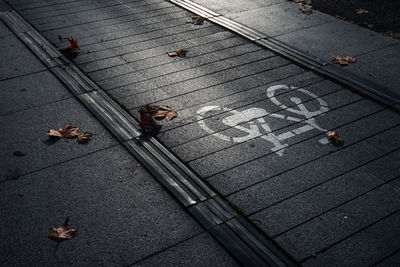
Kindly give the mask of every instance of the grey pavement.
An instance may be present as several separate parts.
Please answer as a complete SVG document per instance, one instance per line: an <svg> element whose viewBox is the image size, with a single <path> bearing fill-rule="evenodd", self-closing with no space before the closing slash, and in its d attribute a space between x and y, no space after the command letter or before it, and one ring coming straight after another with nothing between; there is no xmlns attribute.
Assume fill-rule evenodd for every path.
<svg viewBox="0 0 400 267"><path fill-rule="evenodd" d="M47 1L9 0L10 4L51 42L58 47L66 46L57 36L74 36L82 48L73 62L110 95L128 110L135 119L140 119L137 110L141 105L151 103L171 106L179 117L165 124L156 138L216 190L253 224L302 266L398 266L400 246L399 214L400 210L400 156L399 152L400 116L399 112L355 90L317 74L206 20L204 25L188 24L193 14L167 1L153 0L101 0L67 0ZM297 4L285 0L265 1L218 1L194 0L199 4L328 61L337 54L357 56L358 62L344 69L398 91L398 41L317 12L309 16L300 13ZM43 136L35 132L44 127L58 127L57 115L49 111L65 104L74 109L68 120L74 119L81 111L74 99L62 93L53 93L50 98L57 103L46 104L43 97L36 97L38 105L21 97L23 109L45 108L35 120L35 130L22 148L11 142L4 147L8 155L18 149L29 157L33 164L15 163L19 171L11 170L6 183L14 180L12 174L27 175L40 169L40 158L55 165L62 161L73 162L75 157L84 157L86 149L93 154L96 150L118 149L119 145L99 125L89 124L90 117L83 116L76 122L91 126L90 131L99 131L99 136L87 146L69 146L71 142L55 143L72 152L55 157L50 148L43 148L38 160L23 151L24 146L38 149L34 142ZM172 243L171 248L140 261L141 266L178 265L168 259L182 256L181 265L198 265L187 258L192 254L184 244L199 251L199 257L212 266L205 254L213 256L197 244L211 240L194 222L191 239L184 239L185 233L175 233L185 241ZM326 138L329 131L338 131L345 141L340 145L334 145ZM10 129L18 129L15 106L3 112L10 117ZM186 58L170 58L165 53L180 48L189 50ZM385 54L386 59L371 65L368 60ZM217 250L220 260L229 264L230 257ZM20 110L23 119L31 120L32 112ZM115 169L123 168L117 159ZM133 168L145 176L145 170ZM180 212L177 217L190 219ZM124 204L136 207L134 201ZM15 101L12 95L5 102ZM37 92L46 96L48 90ZM139 187L134 180L131 187Z"/></svg>
<svg viewBox="0 0 400 267"><path fill-rule="evenodd" d="M225 17L261 32L267 36L272 37L289 45L298 50L330 62L335 55L350 56L357 58L357 63L341 68L349 72L388 89L400 99L400 78L398 74L400 70L400 40L385 36L365 28L315 10L311 15L305 15L299 10L300 5L288 0L249 0L245 1L237 0L222 1L214 0L192 0L195 2L218 13Z"/></svg>
<svg viewBox="0 0 400 267"><path fill-rule="evenodd" d="M4 24L0 21L1 57L8 61L1 61L0 74L0 121L4 128L0 136L0 203L1 207L0 228L0 266L185 266L189 264L193 266L237 266L236 262L142 166L68 90ZM89 144L78 144L77 140L52 140L47 135L48 128L57 129L70 122L85 131L96 133L94 139ZM77 236L71 240L59 242L48 239L49 225L57 227L62 224L68 215L72 227L79 227Z"/></svg>

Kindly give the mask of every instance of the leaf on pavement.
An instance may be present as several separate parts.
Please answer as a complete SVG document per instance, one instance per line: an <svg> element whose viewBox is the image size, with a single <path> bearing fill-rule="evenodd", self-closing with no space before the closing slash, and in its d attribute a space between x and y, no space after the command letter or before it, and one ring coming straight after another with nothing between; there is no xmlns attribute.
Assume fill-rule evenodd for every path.
<svg viewBox="0 0 400 267"><path fill-rule="evenodd" d="M185 57L188 52L188 50L182 49L177 49L176 51L172 52L167 52L167 53L170 57L174 57L176 56L181 57Z"/></svg>
<svg viewBox="0 0 400 267"><path fill-rule="evenodd" d="M344 57L337 55L335 56L334 56L332 61L331 62L338 64L342 65L340 66L348 65L350 63L355 63L356 61L356 59L352 57L348 56Z"/></svg>
<svg viewBox="0 0 400 267"><path fill-rule="evenodd" d="M73 37L69 37L71 38L64 38L64 39L69 41L70 43L69 49L70 48L71 48L75 49L80 50L80 49L78 45L77 40L74 40Z"/></svg>
<svg viewBox="0 0 400 267"><path fill-rule="evenodd" d="M61 127L58 131L50 129L48 135L53 137L68 138L73 138L78 135L78 129L80 129L76 127L72 127L69 123L62 128Z"/></svg>
<svg viewBox="0 0 400 267"><path fill-rule="evenodd" d="M355 10L356 14L367 14L369 11L363 8L360 8Z"/></svg>
<svg viewBox="0 0 400 267"><path fill-rule="evenodd" d="M179 115L170 108L171 107L161 106L156 106L148 104L141 107L140 107L138 111L141 117L139 126L140 125L142 129L149 131L159 130L162 126L154 119L164 119L164 118L168 121L172 120L173 118L178 116Z"/></svg>
<svg viewBox="0 0 400 267"><path fill-rule="evenodd" d="M92 140L92 137L95 135L89 132L85 132L83 133L78 134L78 142L81 143L86 143Z"/></svg>
<svg viewBox="0 0 400 267"><path fill-rule="evenodd" d="M78 229L79 228L70 229L69 218L70 217L67 217L64 222L65 223L57 228L53 227L50 227L50 232L48 236L49 238L54 239L70 239L74 237Z"/></svg>
<svg viewBox="0 0 400 267"><path fill-rule="evenodd" d="M339 132L335 131L328 133L328 138L333 144L338 145L342 144L344 141L342 137L340 136Z"/></svg>

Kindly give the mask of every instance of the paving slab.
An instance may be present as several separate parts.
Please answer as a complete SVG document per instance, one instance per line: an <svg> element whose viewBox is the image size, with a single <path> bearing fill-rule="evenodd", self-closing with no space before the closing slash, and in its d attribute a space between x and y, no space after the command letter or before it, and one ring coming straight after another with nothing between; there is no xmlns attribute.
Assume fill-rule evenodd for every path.
<svg viewBox="0 0 400 267"><path fill-rule="evenodd" d="M201 267L216 266L224 266L228 267L233 266L240 266L223 250L222 250L215 240L207 233L204 233L185 241L175 246L132 265L135 266L195 266Z"/></svg>
<svg viewBox="0 0 400 267"><path fill-rule="evenodd" d="M288 63L284 58L273 57L260 60L258 59L246 64L224 70L218 69L210 74L191 79L176 82L176 80L169 80L172 84L162 87L158 87L158 85L146 81L142 83L136 83L134 87L130 86L125 86L109 92L129 109L137 108L145 104L152 103L171 98L175 96L180 95L220 84L264 71L276 68L288 64ZM122 92L126 94L128 88L131 88L131 94L122 98L121 98L120 93ZM144 91L142 93L138 94L138 90Z"/></svg>
<svg viewBox="0 0 400 267"><path fill-rule="evenodd" d="M93 152L107 148L116 144L117 142L98 120L92 116L89 111L85 108L75 99L72 98L6 115L1 117L2 124L6 124L7 128L1 133L2 142L0 152L1 180L15 179L24 174L43 168ZM47 134L49 129L58 129L69 123L81 129L81 130L90 132L96 135L93 141L85 145L79 144L76 139L52 139ZM20 129L31 129L28 134Z"/></svg>
<svg viewBox="0 0 400 267"><path fill-rule="evenodd" d="M17 37L13 35L6 25L2 22L0 22L0 39L1 41L0 48L2 59L0 62L0 80L7 79L36 72L44 71L46 68L33 54L33 53L26 49L26 47L21 43Z"/></svg>
<svg viewBox="0 0 400 267"><path fill-rule="evenodd" d="M395 266L400 262L400 250L398 250L398 251L389 256L382 261L376 264L376 266L382 267L386 267Z"/></svg>
<svg viewBox="0 0 400 267"><path fill-rule="evenodd" d="M4 115L12 113L58 101L68 98L72 98L72 94L58 81L50 71L43 71L37 73L15 78L0 81L0 115ZM46 80L46 84L42 82Z"/></svg>
<svg viewBox="0 0 400 267"><path fill-rule="evenodd" d="M71 160L21 177L17 180L11 180L0 184L0 200L2 208L1 233L1 255L3 263L8 266L23 266L32 265L49 266L114 265L125 266L189 238L202 232L202 228L177 204L165 190L143 167L136 167L137 161L120 145L96 153ZM70 219L71 227L79 227L77 237L62 243L48 239L49 225L56 226L61 224L68 215Z"/></svg>
<svg viewBox="0 0 400 267"><path fill-rule="evenodd" d="M321 215L273 239L299 261L319 252L333 244L338 242L357 232L365 227L376 222L398 210L400 202L397 196L400 189L400 182L398 178L391 181L392 177L387 177L389 182L382 184L382 176L378 175L372 175L359 170L363 173L349 173L345 179L351 178L345 184L344 182L339 190L327 192L330 185L325 185L327 190L324 200L328 201L332 194L335 195L342 194L346 185L356 182L361 182L349 185L350 190L359 190L366 193L356 196L353 200L351 193L346 196L351 200L340 205L336 208L332 209ZM364 187L366 183L371 182L372 191L363 191L368 189ZM299 247L298 239L305 240ZM389 253L382 251L383 258ZM394 160L399 160L399 154ZM340 199L339 195L334 197ZM385 160L390 160L393 158L388 158ZM373 187L375 182L377 187Z"/></svg>
<svg viewBox="0 0 400 267"><path fill-rule="evenodd" d="M222 13L228 18L245 25L251 25L252 28L268 36L276 36L290 32L296 32L302 29L334 21L335 19L325 14L319 12L309 16L307 16L299 12L299 6L287 1L286 1L269 6L259 8L241 12L234 11L229 13Z"/></svg>
<svg viewBox="0 0 400 267"><path fill-rule="evenodd" d="M341 20L335 20L333 22L281 35L277 39L313 55L323 59L328 62L332 61L333 56L339 55L357 57L362 55L394 44L399 43L396 39L385 37L375 32ZM359 65L357 61L355 65Z"/></svg>
<svg viewBox="0 0 400 267"><path fill-rule="evenodd" d="M212 163L211 158L207 158L207 164L213 164L206 170L201 170L204 177L220 172L219 174L208 178L208 181L224 195L239 191L239 190L250 186L277 174L281 173L332 153L341 149L327 145L323 145L318 141L327 134L321 134L311 138L300 142L286 148L286 156L282 157L271 151L271 150L263 152L268 156L254 157L250 162L251 154L243 154L235 152L235 154L226 154L223 156L225 160ZM353 123L340 127L336 124L334 129L340 132L346 139L344 146L350 145L354 142L358 142L376 134L388 127L393 127L399 119L397 116L390 116L390 111L382 112L371 115L370 111L366 111L362 116L369 116L364 119L357 118L352 118L350 114L343 118L345 123L349 123L356 119ZM253 142L255 146L250 146L251 143L242 145L245 151L254 151L263 154L260 152L262 145ZM190 164L196 171L200 164L204 164L205 162L204 158L194 161ZM223 172L226 168L236 165L231 163L231 158L235 158L235 162L241 162L243 164ZM364 127L360 126L367 121L370 125ZM214 159L223 152L213 154ZM241 158L246 157L246 160L237 160ZM260 143L262 140L254 139ZM343 117L347 112L343 112ZM377 123L378 118L381 122ZM392 118L385 117L389 116Z"/></svg>
<svg viewBox="0 0 400 267"><path fill-rule="evenodd" d="M400 247L399 240L398 226L400 222L400 214L398 211L391 216L390 216L360 232L338 244L328 249L325 253L321 254L302 263L303 266L362 266L371 265L381 260L383 257L388 256L396 250L393 248ZM353 249L348 248L356 248L359 253L355 254Z"/></svg>

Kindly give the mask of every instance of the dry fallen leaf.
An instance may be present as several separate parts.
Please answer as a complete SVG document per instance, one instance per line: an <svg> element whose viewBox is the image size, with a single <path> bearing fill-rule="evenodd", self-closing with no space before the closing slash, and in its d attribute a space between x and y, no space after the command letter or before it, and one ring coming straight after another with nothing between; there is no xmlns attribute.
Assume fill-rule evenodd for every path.
<svg viewBox="0 0 400 267"><path fill-rule="evenodd" d="M65 220L64 224L58 227L59 228L51 227L50 228L50 233L48 236L49 238L54 239L70 239L74 237L78 228L72 229L70 229L69 218L68 216Z"/></svg>
<svg viewBox="0 0 400 267"><path fill-rule="evenodd" d="M75 127L72 127L69 123L62 128L61 130L61 127L58 131L50 129L48 135L53 137L68 138L73 138L78 135L78 132L77 132L79 128Z"/></svg>
<svg viewBox="0 0 400 267"><path fill-rule="evenodd" d="M78 137L78 142L81 143L86 143L90 141L94 135L94 134L87 132L82 133L78 133L79 128L77 127L72 127L70 123L61 128L58 131L50 129L48 135L52 137L65 138L71 139L77 137Z"/></svg>
<svg viewBox="0 0 400 267"><path fill-rule="evenodd" d="M347 56L343 58L342 56L336 55L338 56L334 56L332 61L331 62L339 64L343 66L344 65L348 65L348 63L355 63L356 61L356 59L352 57L348 56Z"/></svg>
<svg viewBox="0 0 400 267"><path fill-rule="evenodd" d="M336 145L339 145L343 143L343 139L339 134L339 132L335 131L328 133L328 139L333 143Z"/></svg>
<svg viewBox="0 0 400 267"><path fill-rule="evenodd" d="M188 50L180 49L175 50L177 51L171 52L167 52L167 53L170 57L174 57L176 56L181 57L185 57L188 52Z"/></svg>
<svg viewBox="0 0 400 267"><path fill-rule="evenodd" d="M164 119L164 118L168 121L169 121L175 117L177 117L177 113L172 110L171 108L163 106L154 106L149 104L139 108L139 113L141 117L140 122L140 124L141 128L147 131L151 131L158 130L162 127L155 119Z"/></svg>
<svg viewBox="0 0 400 267"><path fill-rule="evenodd" d="M141 167L141 165L142 164L138 163L137 162L136 167Z"/></svg>
<svg viewBox="0 0 400 267"><path fill-rule="evenodd" d="M93 134L89 132L86 132L78 134L78 142L81 143L86 143L92 140L92 138L94 134Z"/></svg>
<svg viewBox="0 0 400 267"><path fill-rule="evenodd" d="M363 8L360 8L355 10L356 14L365 14L369 12L369 11Z"/></svg>
<svg viewBox="0 0 400 267"><path fill-rule="evenodd" d="M80 50L79 46L78 45L77 40L74 40L73 37L69 37L71 38L64 38L64 39L69 41L70 43L69 49L70 48Z"/></svg>

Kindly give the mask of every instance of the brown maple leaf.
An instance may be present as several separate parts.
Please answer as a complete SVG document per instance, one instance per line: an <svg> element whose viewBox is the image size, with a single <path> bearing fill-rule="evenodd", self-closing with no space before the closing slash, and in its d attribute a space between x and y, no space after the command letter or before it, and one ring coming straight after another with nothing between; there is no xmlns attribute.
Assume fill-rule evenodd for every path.
<svg viewBox="0 0 400 267"><path fill-rule="evenodd" d="M339 135L339 132L335 131L328 133L328 139L333 143L336 145L339 145L343 143L344 142L343 138Z"/></svg>
<svg viewBox="0 0 400 267"><path fill-rule="evenodd" d="M170 57L174 57L176 56L181 57L185 57L188 52L188 50L182 49L177 49L176 51L172 52L167 52L167 53Z"/></svg>
<svg viewBox="0 0 400 267"><path fill-rule="evenodd" d="M69 49L70 48L80 50L79 46L78 45L77 40L74 40L73 37L69 37L71 38L64 38L64 39L69 41L70 43Z"/></svg>
<svg viewBox="0 0 400 267"><path fill-rule="evenodd" d="M81 143L86 143L92 140L92 137L95 135L89 132L83 132L85 133L81 133L77 135L78 139L78 142Z"/></svg>
<svg viewBox="0 0 400 267"><path fill-rule="evenodd" d="M69 218L70 217L67 217L64 222L65 223L57 228L53 227L50 227L50 232L48 236L49 238L54 239L70 239L74 237L78 229L79 228L70 229Z"/></svg>
<svg viewBox="0 0 400 267"><path fill-rule="evenodd" d="M78 135L78 129L80 129L76 127L72 127L69 123L62 128L61 127L58 131L50 129L48 135L54 137L66 138L70 139L73 138Z"/></svg>
<svg viewBox="0 0 400 267"><path fill-rule="evenodd" d="M337 55L335 56L334 56L332 61L331 62L342 65L342 66L347 65L349 64L347 63L355 63L356 61L356 59L352 57L348 56L347 56L343 58L342 56Z"/></svg>
<svg viewBox="0 0 400 267"><path fill-rule="evenodd" d="M139 112L141 119L140 117L140 122L139 126L143 129L147 131L156 131L161 129L162 125L161 125L154 119L163 119L165 118L169 122L172 118L177 117L177 113L172 110L171 108L163 106L155 106L148 104L139 108L138 112Z"/></svg>

